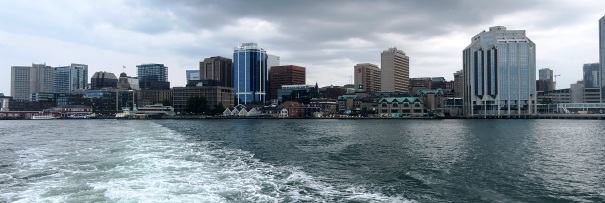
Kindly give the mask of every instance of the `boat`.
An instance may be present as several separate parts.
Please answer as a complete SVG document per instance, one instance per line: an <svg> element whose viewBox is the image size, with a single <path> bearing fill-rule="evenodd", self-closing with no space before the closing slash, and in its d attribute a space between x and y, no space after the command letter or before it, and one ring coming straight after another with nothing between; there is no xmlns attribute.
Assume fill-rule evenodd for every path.
<svg viewBox="0 0 605 203"><path fill-rule="evenodd" d="M87 119L89 118L89 114L71 114L66 117L64 118L71 119Z"/></svg>
<svg viewBox="0 0 605 203"><path fill-rule="evenodd" d="M51 114L34 114L36 115L32 115L31 118L33 120L46 120L57 119Z"/></svg>
<svg viewBox="0 0 605 203"><path fill-rule="evenodd" d="M153 105L146 105L142 107L136 107L136 104L134 107L133 113L140 114L145 114L151 117L164 116L173 116L177 114L174 112L174 108L170 106L164 106L161 104L155 104Z"/></svg>
<svg viewBox="0 0 605 203"><path fill-rule="evenodd" d="M123 109L123 113L116 113L115 118L118 119L128 119L130 117L130 113L129 108L123 108L122 111Z"/></svg>

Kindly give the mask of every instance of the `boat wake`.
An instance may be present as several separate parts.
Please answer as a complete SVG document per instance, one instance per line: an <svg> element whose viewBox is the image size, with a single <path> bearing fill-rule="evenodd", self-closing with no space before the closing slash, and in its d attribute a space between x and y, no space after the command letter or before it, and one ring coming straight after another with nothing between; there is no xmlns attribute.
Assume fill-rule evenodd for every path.
<svg viewBox="0 0 605 203"><path fill-rule="evenodd" d="M123 138L120 142L113 137L101 143L82 144L70 151L56 151L50 146L41 146L17 152L18 158L10 174L0 176L0 186L7 189L0 189L0 197L9 202L49 201L54 202L77 201L134 201L147 202L151 201L174 202L403 202L411 202L400 196L389 196L373 191L364 185L340 184L327 183L324 177L315 177L294 166L273 166L256 159L253 154L246 151L221 147L220 143L192 141L178 133L155 123L145 122L128 122L128 128L113 128L110 134L122 133Z"/></svg>

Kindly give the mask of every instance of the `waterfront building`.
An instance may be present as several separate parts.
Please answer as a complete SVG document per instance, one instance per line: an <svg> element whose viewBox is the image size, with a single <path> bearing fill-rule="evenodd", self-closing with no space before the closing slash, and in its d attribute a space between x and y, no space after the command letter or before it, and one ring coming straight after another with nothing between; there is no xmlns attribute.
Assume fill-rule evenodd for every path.
<svg viewBox="0 0 605 203"><path fill-rule="evenodd" d="M378 92L381 91L381 69L377 65L369 63L362 63L354 66L354 85L362 85L368 93Z"/></svg>
<svg viewBox="0 0 605 203"><path fill-rule="evenodd" d="M30 100L31 93L44 92L55 92L54 83L54 72L53 68L44 64L32 64L32 66L11 66L11 95L14 100Z"/></svg>
<svg viewBox="0 0 605 203"><path fill-rule="evenodd" d="M171 103L173 100L173 90L171 89L142 89L144 90L140 90L136 91L136 99L137 103L136 103L138 107L146 106L147 105L162 104L166 102Z"/></svg>
<svg viewBox="0 0 605 203"><path fill-rule="evenodd" d="M265 103L268 90L267 51L260 47L255 43L243 43L242 45L235 48L233 56L234 77L234 88L236 100L236 104L261 103Z"/></svg>
<svg viewBox="0 0 605 203"><path fill-rule="evenodd" d="M317 91L315 86L311 85L307 85L303 84L304 85L282 85L280 89L277 90L277 99L279 103L281 103L287 101L296 101L301 103L308 104L311 99L312 98L316 96L317 96Z"/></svg>
<svg viewBox="0 0 605 203"><path fill-rule="evenodd" d="M588 64L584 64L583 67L584 94L583 98L585 103L601 103L601 90L599 82L600 81L599 76L601 75L600 70L601 72L600 63L590 63Z"/></svg>
<svg viewBox="0 0 605 203"><path fill-rule="evenodd" d="M561 89L549 91L539 92L537 92L537 99L538 103L542 104L561 103L572 103L572 92L571 88L567 88L565 89Z"/></svg>
<svg viewBox="0 0 605 203"><path fill-rule="evenodd" d="M187 81L194 80L200 80L200 70L186 70L186 79Z"/></svg>
<svg viewBox="0 0 605 203"><path fill-rule="evenodd" d="M95 89L110 88L115 88L117 87L118 79L113 73L101 71L99 72L94 73L91 79L91 88L89 89L97 90Z"/></svg>
<svg viewBox="0 0 605 203"><path fill-rule="evenodd" d="M571 93L571 103L584 103L584 84L583 80L580 80L575 83L570 85Z"/></svg>
<svg viewBox="0 0 605 203"><path fill-rule="evenodd" d="M345 116L364 117L371 117L375 116L376 110L377 108L376 101L370 99L370 95L376 94L378 93L373 93L369 94L363 86L364 85L358 85L354 92L345 94L337 98L337 102L338 114Z"/></svg>
<svg viewBox="0 0 605 203"><path fill-rule="evenodd" d="M312 98L309 104L312 107L316 107L320 109L320 111L324 117L332 115L337 113L338 111L337 104L337 100L335 99L321 98Z"/></svg>
<svg viewBox="0 0 605 203"><path fill-rule="evenodd" d="M415 92L414 96L419 98L422 101L424 109L429 112L434 113L439 115L443 115L443 109L445 105L445 94L443 89L420 89Z"/></svg>
<svg viewBox="0 0 605 203"><path fill-rule="evenodd" d="M444 116L459 116L463 115L463 105L462 98L460 98L454 97L456 98L447 98L445 99L444 108Z"/></svg>
<svg viewBox="0 0 605 203"><path fill-rule="evenodd" d="M223 116L233 116L240 117L257 116L261 114L261 113L258 109L254 107L250 107L243 104L240 104L234 107L228 108L226 108L223 112Z"/></svg>
<svg viewBox="0 0 605 203"><path fill-rule="evenodd" d="M386 97L379 100L378 111L379 117L389 117L393 118L406 117L424 117L424 105L422 101L417 97Z"/></svg>
<svg viewBox="0 0 605 203"><path fill-rule="evenodd" d="M54 67L54 82L55 92L60 93L66 93L77 90L82 90L87 89L88 83L88 65L82 64L75 64L73 63L69 66Z"/></svg>
<svg viewBox="0 0 605 203"><path fill-rule="evenodd" d="M288 114L287 117L293 118L302 117L304 116L304 105L301 103L294 101L287 101L283 103L279 106L279 107L287 110Z"/></svg>
<svg viewBox="0 0 605 203"><path fill-rule="evenodd" d="M454 73L454 86L453 88L455 96L453 97L458 98L462 98L463 96L463 89L464 75L462 70L460 70Z"/></svg>
<svg viewBox="0 0 605 203"><path fill-rule="evenodd" d="M200 80L214 80L218 86L230 87L234 87L234 71L233 73L234 68L232 59L227 58L218 56L207 58L200 62Z"/></svg>
<svg viewBox="0 0 605 203"><path fill-rule="evenodd" d="M601 99L600 103L604 103L602 102L605 101L605 90L602 88L605 88L605 16L603 16L599 21L599 61L601 69L601 95Z"/></svg>
<svg viewBox="0 0 605 203"><path fill-rule="evenodd" d="M469 116L478 115L520 115L535 114L536 94L535 95L536 51L535 44L527 37L524 30L508 30L502 26L490 27L489 32L483 31L471 38L471 44L466 47L463 52L464 96L464 113Z"/></svg>
<svg viewBox="0 0 605 203"><path fill-rule="evenodd" d="M163 64L143 64L141 65L137 65L137 77L139 81L139 89L170 89L170 83L168 80L168 68Z"/></svg>
<svg viewBox="0 0 605 203"><path fill-rule="evenodd" d="M128 108L132 109L135 103L134 91L130 90L108 89L103 89L99 90L79 90L73 91L68 93L67 101L67 105L82 105L92 107L94 113L102 115L108 115L117 113L122 112L122 108Z"/></svg>
<svg viewBox="0 0 605 203"><path fill-rule="evenodd" d="M234 96L234 92L233 88L229 87L217 86L189 86L187 87L173 87L173 106L176 112L184 112L187 106L187 100L191 97L197 96L206 98L208 107L210 109L214 109L220 102L224 108L229 108L234 106L233 101Z"/></svg>
<svg viewBox="0 0 605 203"><path fill-rule="evenodd" d="M285 85L295 85L306 84L306 71L305 67L298 66L292 65L288 65L284 66L272 66L269 72L270 90L271 99L277 99L281 101L281 97L279 96L277 91Z"/></svg>
<svg viewBox="0 0 605 203"><path fill-rule="evenodd" d="M381 75L380 82L381 91L386 92L403 92L408 91L409 79L409 58L402 50L398 50L396 47L385 50L381 54Z"/></svg>

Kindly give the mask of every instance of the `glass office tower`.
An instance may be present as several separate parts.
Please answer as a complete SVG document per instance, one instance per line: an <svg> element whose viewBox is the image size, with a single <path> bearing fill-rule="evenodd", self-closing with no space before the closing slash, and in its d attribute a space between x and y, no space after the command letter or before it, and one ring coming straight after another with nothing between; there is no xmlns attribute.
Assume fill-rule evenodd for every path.
<svg viewBox="0 0 605 203"><path fill-rule="evenodd" d="M139 88L142 89L165 90L170 89L170 83L168 80L168 68L163 64L144 64L140 65L137 65L137 76L139 80Z"/></svg>
<svg viewBox="0 0 605 203"><path fill-rule="evenodd" d="M87 89L88 81L88 65L82 64L73 64L73 62L70 66L56 67L54 69L54 88L57 93L65 93L80 89Z"/></svg>
<svg viewBox="0 0 605 203"><path fill-rule="evenodd" d="M520 115L535 114L536 95L535 90L536 69L535 57L536 49L535 45L525 34L525 30L507 30L502 26L490 27L489 32L484 31L473 37L470 45L463 51L464 83L464 115Z"/></svg>
<svg viewBox="0 0 605 203"><path fill-rule="evenodd" d="M268 88L268 80L267 61L268 57L266 51L255 43L243 43L242 45L235 48L233 56L233 76L234 88L236 100L236 104L261 103L265 103L266 96Z"/></svg>
<svg viewBox="0 0 605 203"><path fill-rule="evenodd" d="M605 88L605 38L605 16L603 16L599 21L599 62L601 65L601 102L602 104L604 100L605 102L605 92L604 94Z"/></svg>

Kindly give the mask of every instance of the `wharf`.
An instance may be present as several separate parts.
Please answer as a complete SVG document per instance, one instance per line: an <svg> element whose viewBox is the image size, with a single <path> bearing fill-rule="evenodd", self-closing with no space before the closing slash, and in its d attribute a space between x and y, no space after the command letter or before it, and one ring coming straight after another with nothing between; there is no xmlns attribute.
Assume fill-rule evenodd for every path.
<svg viewBox="0 0 605 203"><path fill-rule="evenodd" d="M464 116L444 117L444 119L569 119L592 120L605 120L605 114L539 114L537 115L482 115Z"/></svg>

